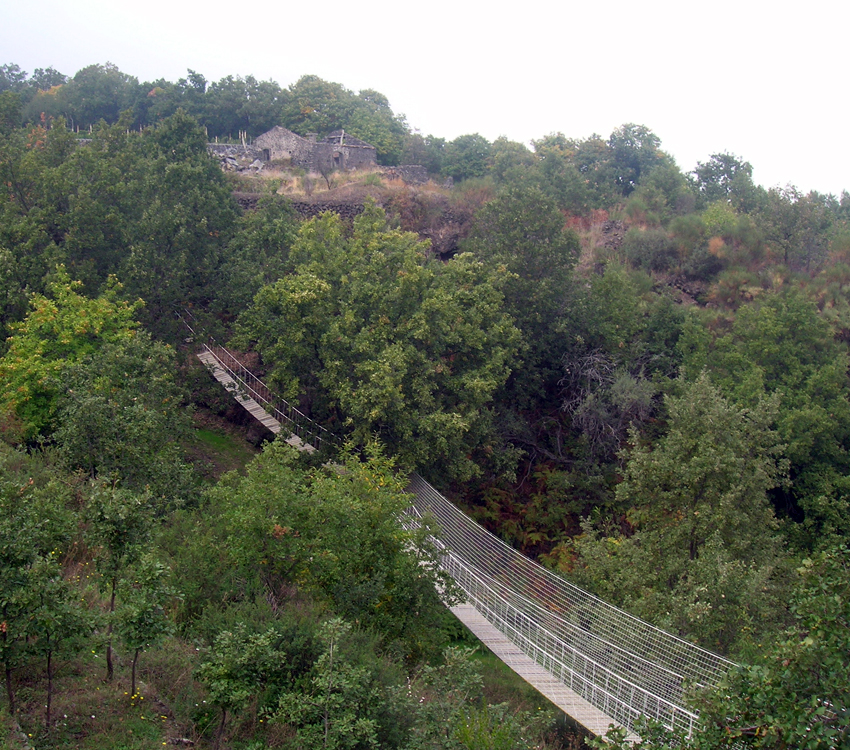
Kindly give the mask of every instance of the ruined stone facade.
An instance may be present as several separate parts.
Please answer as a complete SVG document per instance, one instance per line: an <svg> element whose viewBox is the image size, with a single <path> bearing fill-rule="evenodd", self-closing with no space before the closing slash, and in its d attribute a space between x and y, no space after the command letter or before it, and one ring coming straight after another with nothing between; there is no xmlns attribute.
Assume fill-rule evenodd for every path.
<svg viewBox="0 0 850 750"><path fill-rule="evenodd" d="M372 167L377 165L376 151L375 147L340 130L332 133L321 141L317 141L315 135L303 138L283 127L278 126L254 139L253 147L267 152L271 161L289 159L292 165L300 167L312 172L325 172Z"/></svg>

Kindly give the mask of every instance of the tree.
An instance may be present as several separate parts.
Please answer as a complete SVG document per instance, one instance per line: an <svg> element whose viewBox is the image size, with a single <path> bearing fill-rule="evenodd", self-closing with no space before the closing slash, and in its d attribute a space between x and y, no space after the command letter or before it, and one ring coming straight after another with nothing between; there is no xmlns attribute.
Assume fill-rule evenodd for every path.
<svg viewBox="0 0 850 750"><path fill-rule="evenodd" d="M623 481L616 488L617 501L626 512L632 531L628 536L614 530L596 531L586 525L586 536L576 539L580 576L605 600L619 602L638 615L724 653L746 641L747 633L765 628L780 615L775 580L780 570L781 545L767 492L781 482L784 469L778 436L771 426L776 416L776 401L764 401L748 410L730 404L704 374L691 383L681 383L681 395L665 399L669 416L668 433L653 446L643 444L635 433Z"/></svg>
<svg viewBox="0 0 850 750"><path fill-rule="evenodd" d="M174 632L174 626L166 610L168 603L180 595L171 587L169 580L171 570L151 556L146 554L120 582L123 593L121 607L117 611L118 632L123 642L133 653L131 672L131 695L136 696L136 678L139 656L142 651L160 642Z"/></svg>
<svg viewBox="0 0 850 750"><path fill-rule="evenodd" d="M704 368L733 402L752 408L765 394L778 396L777 430L786 448L785 453L790 463L790 484L773 491L773 499L778 511L802 523L794 534L797 543L808 547L827 537L835 535L842 537L847 534L847 491L842 478L850 472L847 456L847 446L850 435L850 405L848 401L847 348L835 339L830 325L811 300L793 289L764 295L756 302L740 307L730 331L714 335L695 320L680 343L686 377L694 379Z"/></svg>
<svg viewBox="0 0 850 750"><path fill-rule="evenodd" d="M21 454L0 442L0 579L3 583L0 593L0 660L3 664L5 687L10 715L15 716L16 703L13 674L38 647L47 658L63 643L66 636L75 634L74 614L57 560L71 537L74 520L66 505L70 496L69 484L45 469L44 456ZM48 678L53 666L48 663Z"/></svg>
<svg viewBox="0 0 850 750"><path fill-rule="evenodd" d="M85 509L88 522L88 542L99 551L94 561L101 575L102 585L109 597L107 621L106 679L111 681L114 675L113 656L113 633L115 622L116 603L121 577L141 559L152 534L153 509L148 497L137 495L126 490L102 487L94 491Z"/></svg>
<svg viewBox="0 0 850 750"><path fill-rule="evenodd" d="M324 623L320 629L320 637L326 648L315 664L309 679L300 690L282 694L272 720L291 725L296 728L299 742L309 747L327 750L341 750L378 747L378 722L375 716L381 701L386 700L372 680L367 668L350 664L342 652L340 641L352 627L337 617Z"/></svg>
<svg viewBox="0 0 850 750"><path fill-rule="evenodd" d="M118 122L122 112L133 109L141 98L138 79L123 73L112 63L88 65L76 73L62 89L62 98L65 102L66 112L73 126L86 127L95 125L102 120L110 124ZM135 111L132 119L137 120Z"/></svg>
<svg viewBox="0 0 850 750"><path fill-rule="evenodd" d="M746 201L747 194L754 190L754 185L752 179L753 168L751 164L728 152L712 154L707 162L698 162L692 173L695 177L696 185L702 204L706 205L721 200L741 204Z"/></svg>
<svg viewBox="0 0 850 750"><path fill-rule="evenodd" d="M283 666L280 662L281 655L278 651L277 645L280 638L276 630L271 628L264 633L249 634L242 624L231 630L220 633L197 671L198 679L207 686L209 702L220 708L221 714L214 741L214 749L219 747L225 730L229 714L244 709L252 697L279 673Z"/></svg>
<svg viewBox="0 0 850 750"><path fill-rule="evenodd" d="M623 197L632 193L639 183L655 169L670 158L659 149L661 140L646 126L629 123L621 126L611 133L607 143L611 150L610 167L614 175L614 180Z"/></svg>
<svg viewBox="0 0 850 750"><path fill-rule="evenodd" d="M850 704L846 683L850 650L850 588L850 549L843 543L803 562L789 605L796 621L780 642L765 649L757 663L732 669L723 683L713 689L701 691L692 697L692 704L700 713L701 727L689 737L672 734L662 726L650 721L636 727L642 740L634 745L625 743L625 731L612 729L606 737L592 740L591 745L599 750L603 748L649 750L676 748L683 750L715 750L721 748L759 748L763 750L784 750L791 748L826 750L847 746L850 735Z"/></svg>
<svg viewBox="0 0 850 750"><path fill-rule="evenodd" d="M19 65L12 63L8 63L0 66L0 92L11 90L14 91L19 91L24 88L27 78L27 72L22 70Z"/></svg>
<svg viewBox="0 0 850 750"><path fill-rule="evenodd" d="M65 581L55 549L48 554L37 558L28 569L25 596L29 603L29 621L27 632L31 651L46 660L47 694L45 709L45 728L49 729L51 725L53 686L56 655L73 655L81 651L93 629L93 621L72 585Z"/></svg>
<svg viewBox="0 0 850 750"><path fill-rule="evenodd" d="M353 235L344 237L340 220L331 214L304 224L292 252L296 272L259 291L251 308L241 317L238 344L256 348L267 362L274 362L269 379L288 399L303 396L314 416L347 428L355 441L365 445L375 433L406 466L444 470L448 476L470 476L477 469L467 456L489 439L488 406L498 388L506 381L520 335L502 309L501 287L507 272L503 269L489 269L466 253L444 263L428 259L425 246L412 234L387 230L383 211L370 207L355 220Z"/></svg>
<svg viewBox="0 0 850 750"><path fill-rule="evenodd" d="M300 222L290 202L282 196L270 195L261 197L255 210L244 214L238 221L237 230L227 249L223 262L217 272L218 301L229 314L236 315L245 310L262 287L275 282L294 270L294 264L289 255L296 240Z"/></svg>
<svg viewBox="0 0 850 750"><path fill-rule="evenodd" d="M114 279L100 297L91 300L79 293L80 283L71 281L63 266L56 268L55 280L49 286L50 296L34 295L31 300L31 311L23 322L13 327L14 332L8 343L8 350L0 361L0 378L7 386L0 408L15 414L22 423L24 438L32 438L47 427L55 415L59 390L59 377L68 367L92 354L105 344L126 340L134 334L136 323L133 317L138 305L118 300L119 285Z"/></svg>
<svg viewBox="0 0 850 750"><path fill-rule="evenodd" d="M489 164L491 145L487 139L476 133L459 136L445 145L442 171L447 176L451 177L456 181L485 176L489 169Z"/></svg>
<svg viewBox="0 0 850 750"><path fill-rule="evenodd" d="M188 415L181 405L185 394L175 382L178 368L173 350L163 344L154 342L146 332L139 331L126 340L106 344L76 364L68 365L58 378L57 425L51 436L57 445L60 458L69 469L85 472L90 478L115 483L138 492L147 491L175 507L189 500L196 491L192 469L184 463L181 444L189 434L190 426Z"/></svg>
<svg viewBox="0 0 850 750"><path fill-rule="evenodd" d="M152 330L160 330L173 320L175 307L201 305L215 294L213 283L225 247L235 225L237 210L220 168L207 152L205 135L195 121L183 112L179 112L144 134L142 146L148 149L143 173L139 178L137 201L144 208L133 223L129 251L121 260L120 273L131 293L139 295L146 301L146 321Z"/></svg>
<svg viewBox="0 0 850 750"><path fill-rule="evenodd" d="M834 220L829 202L815 192L804 196L795 188L790 186L784 189L774 188L768 191L764 205L757 215L757 220L764 233L766 241L779 255L786 266L798 270L817 270L826 257L828 246L828 233Z"/></svg>
<svg viewBox="0 0 850 750"><path fill-rule="evenodd" d="M210 504L222 511L224 536L218 543L228 551L230 569L241 570L252 587L273 594L295 583L330 605L337 614L379 633L387 647L414 659L441 638L440 607L435 585L451 596L453 589L437 566L438 553L429 535L435 532L427 525L418 531L405 530L397 519L409 504L402 479L395 474L393 465L371 448L365 463L350 455L343 457L343 465L312 471L298 464L296 451L281 441L274 441L251 466L245 478L232 477L210 493Z"/></svg>
<svg viewBox="0 0 850 750"><path fill-rule="evenodd" d="M562 336L561 325L572 285L572 269L579 254L579 241L574 232L564 228L564 217L556 208L554 202L535 187L523 185L505 187L496 197L479 211L469 237L462 245L462 249L470 252L493 268L505 268L511 275L504 281L505 306L523 335L524 365L515 369L512 377L513 391L510 400L519 405L541 396L560 375Z"/></svg>

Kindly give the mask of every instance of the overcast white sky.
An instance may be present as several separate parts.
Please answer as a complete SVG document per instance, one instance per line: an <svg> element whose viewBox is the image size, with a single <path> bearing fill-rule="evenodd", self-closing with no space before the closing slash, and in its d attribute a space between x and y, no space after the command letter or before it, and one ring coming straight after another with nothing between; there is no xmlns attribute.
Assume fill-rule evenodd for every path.
<svg viewBox="0 0 850 750"><path fill-rule="evenodd" d="M526 142L557 130L577 139L596 133L607 136L622 123L633 122L651 127L684 171L715 152L729 151L751 162L757 183L836 193L850 189L850 142L848 138L847 33L850 28L850 3L840 0L813 0L803 3L728 0L700 3L677 0L611 0L578 3L535 0L484 4L458 0L412 3L384 0L301 2L201 3L196 0L43 0L35 5L4 0L0 21L0 64L13 61L27 71L52 66L69 76L88 64L110 62L141 80L178 80L190 68L215 81L227 75L251 75L287 86L308 73L356 90L369 87L386 94L395 112L405 113L412 128L449 139L472 132Z"/></svg>

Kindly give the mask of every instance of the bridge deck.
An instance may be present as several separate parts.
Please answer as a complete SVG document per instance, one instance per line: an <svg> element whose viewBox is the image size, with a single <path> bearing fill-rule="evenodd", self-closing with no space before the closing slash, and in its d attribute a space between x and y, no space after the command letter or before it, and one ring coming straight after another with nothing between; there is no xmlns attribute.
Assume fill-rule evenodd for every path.
<svg viewBox="0 0 850 750"><path fill-rule="evenodd" d="M197 355L200 360L212 374L234 397L248 412L274 434L282 433L282 427L280 422L269 414L261 405L241 391L238 384L233 378L219 363L215 356L207 351L203 351ZM296 435L290 435L285 441L299 450L311 452L315 449Z"/></svg>
<svg viewBox="0 0 850 750"><path fill-rule="evenodd" d="M616 727L619 723L593 706L558 680L548 671L525 654L492 625L470 604L462 604L451 608L452 613L486 646L503 662L551 702L595 735L604 735L612 723ZM640 739L630 732L627 739L634 743Z"/></svg>

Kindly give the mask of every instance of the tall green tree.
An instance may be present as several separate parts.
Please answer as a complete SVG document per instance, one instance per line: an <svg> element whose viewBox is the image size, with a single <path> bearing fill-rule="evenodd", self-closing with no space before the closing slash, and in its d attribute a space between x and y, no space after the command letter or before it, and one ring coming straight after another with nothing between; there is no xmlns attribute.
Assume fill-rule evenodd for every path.
<svg viewBox="0 0 850 750"><path fill-rule="evenodd" d="M654 445L643 444L635 433L623 481L616 487L617 502L626 510L632 533L586 526L586 535L574 540L579 559L577 574L603 598L619 603L648 620L724 652L746 644L749 633L769 627L782 613L779 605L782 546L767 493L782 480L784 468L778 434L771 426L776 417L776 401L764 401L747 410L728 402L705 374L690 383L682 383L681 394L667 398L668 432Z"/></svg>
<svg viewBox="0 0 850 750"><path fill-rule="evenodd" d="M50 471L42 454L21 454L0 442L0 579L3 583L0 592L0 661L3 665L5 689L10 715L14 716L16 708L15 671L38 653L47 658L62 648L64 637L78 635L72 622L76 614L70 604L70 595L56 561L67 548L74 531L74 515L68 510L71 495L70 482Z"/></svg>
<svg viewBox="0 0 850 750"><path fill-rule="evenodd" d="M131 695L136 696L136 684L137 666L141 652L161 642L175 631L174 624L167 610L169 603L180 596L170 584L170 569L149 554L140 559L120 582L123 593L121 606L117 613L117 629L122 641L133 653L131 668Z"/></svg>
<svg viewBox="0 0 850 750"><path fill-rule="evenodd" d="M95 489L85 509L87 523L87 542L98 551L94 560L101 577L101 586L108 599L106 638L106 679L112 681L114 674L113 651L113 634L115 626L115 616L120 580L143 556L152 536L154 508L149 496L139 495L126 490L103 486Z"/></svg>
<svg viewBox="0 0 850 750"><path fill-rule="evenodd" d="M510 400L516 403L538 398L561 377L562 335L561 328L572 285L572 270L579 253L579 240L574 232L565 228L564 219L552 200L535 186L517 185L505 188L477 214L471 233L462 248L494 268L506 268L510 273L504 284L505 306L523 335L523 366L515 368L512 380L517 384Z"/></svg>
<svg viewBox="0 0 850 750"><path fill-rule="evenodd" d="M694 379L705 368L729 399L746 407L752 407L765 395L775 395L779 400L777 428L790 463L790 485L772 492L778 511L802 523L797 529L796 543L809 546L826 537L847 534L847 490L844 478L850 471L847 452L850 421L850 405L848 401L847 356L846 346L835 339L830 325L811 300L795 290L780 290L739 309L730 330L719 329L716 335L692 317L680 342L686 376Z"/></svg>
<svg viewBox="0 0 850 750"><path fill-rule="evenodd" d="M215 543L228 551L229 565L250 581L253 589L273 593L295 583L331 606L334 612L380 634L387 648L416 659L442 637L436 585L451 591L445 576L438 571L436 549L428 536L433 530L406 531L397 520L409 503L401 477L396 476L392 464L374 453L365 463L349 455L340 466L311 471L298 464L297 452L281 441L274 441L250 467L245 478L233 476L210 492L210 504L221 512L224 537Z"/></svg>
<svg viewBox="0 0 850 750"><path fill-rule="evenodd" d="M57 404L56 428L51 435L63 463L71 470L82 471L92 479L119 483L123 487L141 492L148 491L173 506L180 505L197 495L192 469L184 461L181 444L188 437L190 429L189 417L182 404L185 395L176 382L178 369L174 352L164 344L154 342L145 331L138 331L124 341L106 343L97 351L65 369L58 378L60 393Z"/></svg>
<svg viewBox="0 0 850 750"><path fill-rule="evenodd" d="M362 445L376 433L406 466L442 471L451 476L468 476L478 471L468 454L490 441L488 408L497 389L506 381L519 341L519 333L504 311L501 288L507 273L504 269L489 269L466 253L444 264L428 258L427 246L411 234L388 230L383 212L371 207L355 220L353 234L345 237L340 219L330 214L304 225L291 254L296 264L294 273L261 290L240 322L239 343L256 348L271 366L270 379L289 398L306 397L313 415L345 429Z"/></svg>
<svg viewBox="0 0 850 750"><path fill-rule="evenodd" d="M457 181L473 178L483 177L488 173L491 145L489 141L478 133L459 136L445 145L442 169L443 173Z"/></svg>

